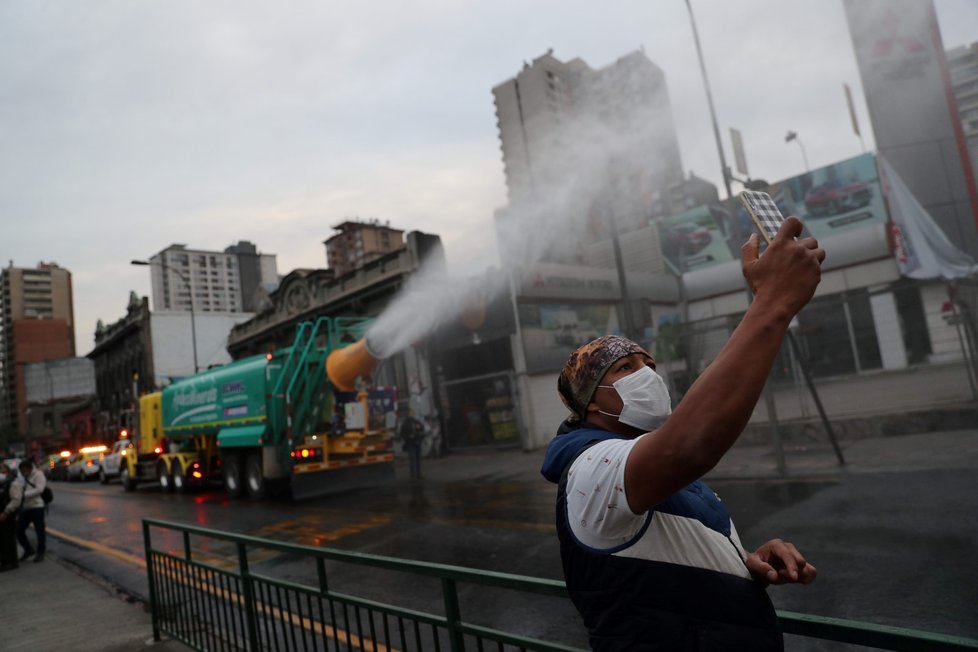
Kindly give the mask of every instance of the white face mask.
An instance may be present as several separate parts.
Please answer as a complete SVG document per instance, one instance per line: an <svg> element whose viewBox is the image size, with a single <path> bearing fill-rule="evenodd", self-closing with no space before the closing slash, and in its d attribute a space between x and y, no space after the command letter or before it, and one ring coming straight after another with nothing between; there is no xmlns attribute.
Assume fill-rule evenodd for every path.
<svg viewBox="0 0 978 652"><path fill-rule="evenodd" d="M623 403L622 414L616 415L598 410L602 414L618 418L618 422L649 432L662 425L671 413L671 402L667 386L661 376L648 366L642 368L616 381L613 386L599 385L598 387L613 389L617 391Z"/></svg>
<svg viewBox="0 0 978 652"><path fill-rule="evenodd" d="M4 484L7 480L8 475L4 473L0 473L0 485Z"/></svg>

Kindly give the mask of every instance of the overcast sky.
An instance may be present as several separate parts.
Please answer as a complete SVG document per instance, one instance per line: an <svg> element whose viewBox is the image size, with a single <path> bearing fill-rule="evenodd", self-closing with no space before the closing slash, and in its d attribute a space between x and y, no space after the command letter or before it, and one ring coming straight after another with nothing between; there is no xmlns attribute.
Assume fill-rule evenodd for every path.
<svg viewBox="0 0 978 652"><path fill-rule="evenodd" d="M551 47L562 61L579 56L596 69L639 47L665 71L685 170L720 183L719 164L684 0L492 2L260 1L2 0L0 4L0 263L28 267L53 260L73 273L78 355L92 350L96 320L112 322L124 315L130 289L149 295L149 270L128 265L176 242L216 251L245 238L277 258L280 275L298 267L326 267L324 241L335 224L352 217L388 219L393 227L441 234L452 273L476 273L499 263L491 214L505 202L505 187L491 89ZM841 0L692 0L729 163L729 127L742 130L751 176L775 181L804 171L800 148L783 140L788 129L797 131L813 168L861 153L861 145L850 126L842 85L853 87L867 151L873 143ZM946 48L978 41L978 1L935 0Z"/></svg>

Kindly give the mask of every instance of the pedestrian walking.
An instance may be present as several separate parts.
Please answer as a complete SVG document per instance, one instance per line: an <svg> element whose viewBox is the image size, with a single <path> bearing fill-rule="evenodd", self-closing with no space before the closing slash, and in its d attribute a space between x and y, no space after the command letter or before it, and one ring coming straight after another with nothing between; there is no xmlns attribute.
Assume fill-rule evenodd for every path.
<svg viewBox="0 0 978 652"><path fill-rule="evenodd" d="M17 539L24 551L19 560L24 561L32 557L35 564L43 561L46 550L45 515L46 507L42 495L46 486L46 480L42 472L34 466L33 462L29 460L23 460L19 467L21 475L14 484L21 483L22 492L22 506L17 521ZM32 547L27 537L27 529L32 524L34 525L37 547Z"/></svg>
<svg viewBox="0 0 978 652"><path fill-rule="evenodd" d="M424 426L421 421L416 418L414 411L409 409L404 417L398 432L405 449L408 453L409 461L410 475L411 479L420 479L421 475L420 464L422 443L424 438Z"/></svg>
<svg viewBox="0 0 978 652"><path fill-rule="evenodd" d="M13 500L12 491L14 480L14 472L0 464L0 573L16 569L19 564L17 554L16 531L16 520L14 516L20 506L21 498L17 497L16 501Z"/></svg>

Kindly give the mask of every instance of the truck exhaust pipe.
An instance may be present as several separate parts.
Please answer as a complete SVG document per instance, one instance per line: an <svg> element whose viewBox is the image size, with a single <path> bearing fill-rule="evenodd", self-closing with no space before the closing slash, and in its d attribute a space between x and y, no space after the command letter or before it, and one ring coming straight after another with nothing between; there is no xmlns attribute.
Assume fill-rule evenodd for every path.
<svg viewBox="0 0 978 652"><path fill-rule="evenodd" d="M356 378L369 376L382 358L368 340L365 336L354 344L332 351L329 355L326 362L326 372L333 385L341 391L349 392L356 391Z"/></svg>

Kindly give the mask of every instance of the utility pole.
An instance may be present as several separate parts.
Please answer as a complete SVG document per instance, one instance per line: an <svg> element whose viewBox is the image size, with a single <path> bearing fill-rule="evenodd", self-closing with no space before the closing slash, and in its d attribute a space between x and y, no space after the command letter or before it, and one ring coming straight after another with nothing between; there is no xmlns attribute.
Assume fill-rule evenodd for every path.
<svg viewBox="0 0 978 652"><path fill-rule="evenodd" d="M699 38L695 20L690 0L685 0L690 17L695 45L698 57L700 69L706 93L708 105L711 117L713 130L718 151L727 198L729 199L733 196L731 190L729 169L726 163L711 92Z"/></svg>

